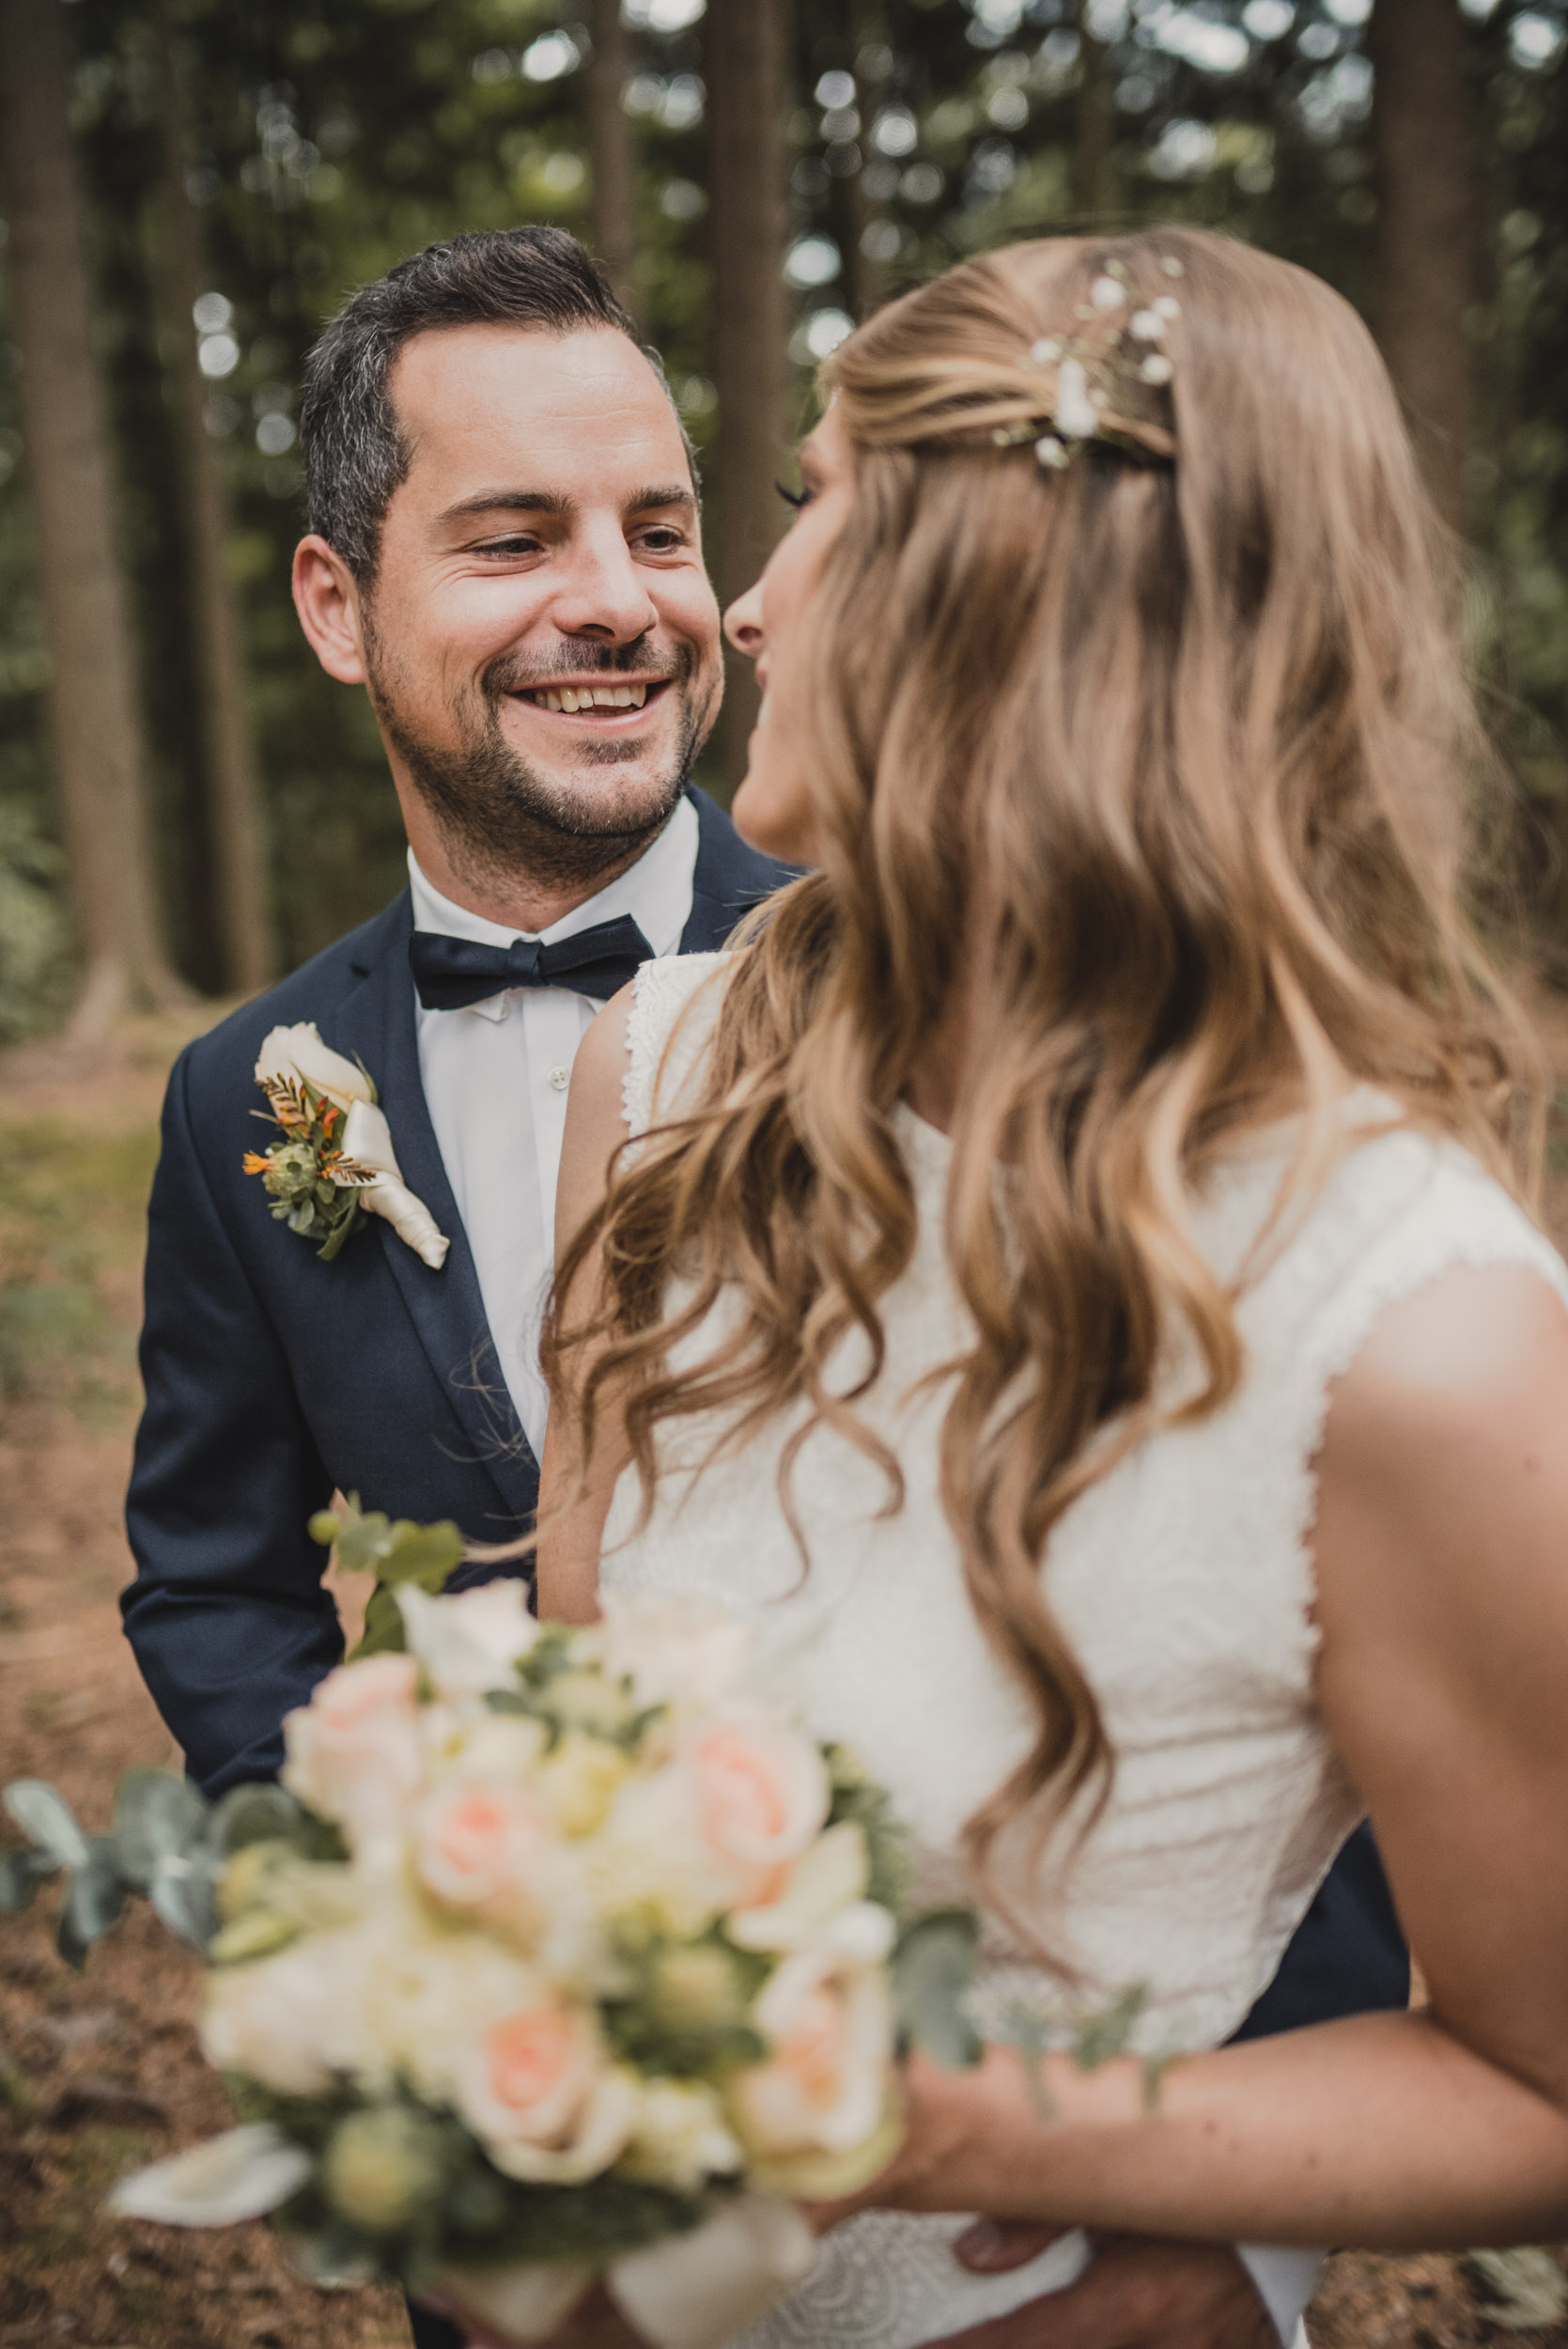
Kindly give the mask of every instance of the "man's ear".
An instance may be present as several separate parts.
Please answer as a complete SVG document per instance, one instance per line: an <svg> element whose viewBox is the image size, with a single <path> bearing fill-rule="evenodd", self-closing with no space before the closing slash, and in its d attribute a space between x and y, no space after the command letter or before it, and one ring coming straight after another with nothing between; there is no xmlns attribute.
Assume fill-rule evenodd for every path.
<svg viewBox="0 0 1568 2349"><path fill-rule="evenodd" d="M306 536L295 549L292 569L292 596L303 630L325 671L335 680L349 684L366 683L362 607L358 583L341 557L320 535Z"/></svg>

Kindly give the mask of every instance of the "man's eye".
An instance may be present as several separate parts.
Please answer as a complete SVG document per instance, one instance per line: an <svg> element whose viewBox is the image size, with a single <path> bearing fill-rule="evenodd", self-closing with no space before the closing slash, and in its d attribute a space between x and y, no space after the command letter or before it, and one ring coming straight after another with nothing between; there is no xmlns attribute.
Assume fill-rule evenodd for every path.
<svg viewBox="0 0 1568 2349"><path fill-rule="evenodd" d="M540 542L534 536L518 535L494 541L485 542L474 551L481 555L510 555L529 553L538 551Z"/></svg>
<svg viewBox="0 0 1568 2349"><path fill-rule="evenodd" d="M678 550L684 543L683 534L672 526L657 526L642 533L640 542L646 550L656 552L673 552Z"/></svg>

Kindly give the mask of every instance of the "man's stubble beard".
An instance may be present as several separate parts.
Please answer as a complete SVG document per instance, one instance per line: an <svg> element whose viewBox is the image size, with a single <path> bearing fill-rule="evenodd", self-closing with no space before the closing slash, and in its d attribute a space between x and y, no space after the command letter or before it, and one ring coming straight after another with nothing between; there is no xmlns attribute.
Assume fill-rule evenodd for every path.
<svg viewBox="0 0 1568 2349"><path fill-rule="evenodd" d="M501 716L504 696L527 686L531 670L508 655L489 664L473 692L449 706L455 740L435 742L418 731L400 706L396 668L367 630L365 652L369 695L379 721L440 832L455 873L477 886L522 877L550 890L605 884L641 855L669 822L717 714L717 677L704 690L692 646L676 647L676 673L666 689L679 703L680 724L667 770L636 791L579 792L531 763L506 740ZM647 656L636 646L620 648L583 645L573 647L573 669L625 679L652 672ZM640 743L625 739L584 744L582 766L607 771L644 754Z"/></svg>

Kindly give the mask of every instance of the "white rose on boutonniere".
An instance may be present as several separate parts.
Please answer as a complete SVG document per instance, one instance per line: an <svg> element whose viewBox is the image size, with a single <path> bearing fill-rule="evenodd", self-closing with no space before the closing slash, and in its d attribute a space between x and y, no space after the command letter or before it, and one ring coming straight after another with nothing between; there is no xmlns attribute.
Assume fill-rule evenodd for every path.
<svg viewBox="0 0 1568 2349"><path fill-rule="evenodd" d="M382 1216L432 1270L441 1268L450 1247L425 1206L403 1183L388 1125L366 1070L325 1046L313 1021L272 1029L263 1041L254 1073L270 1102L270 1120L281 1128L283 1139L265 1153L246 1152L244 1171L261 1174L273 1202L271 1213L303 1237L319 1240L318 1255L328 1262L339 1252L365 1211Z"/></svg>

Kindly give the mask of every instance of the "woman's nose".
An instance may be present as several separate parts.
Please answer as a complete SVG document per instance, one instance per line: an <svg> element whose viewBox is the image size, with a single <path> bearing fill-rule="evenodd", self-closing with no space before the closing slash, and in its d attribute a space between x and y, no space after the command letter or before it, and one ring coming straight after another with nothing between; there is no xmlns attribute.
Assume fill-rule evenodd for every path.
<svg viewBox="0 0 1568 2349"><path fill-rule="evenodd" d="M754 661L761 656L765 641L761 619L760 581L735 601L723 615L723 631L730 645L742 655Z"/></svg>

